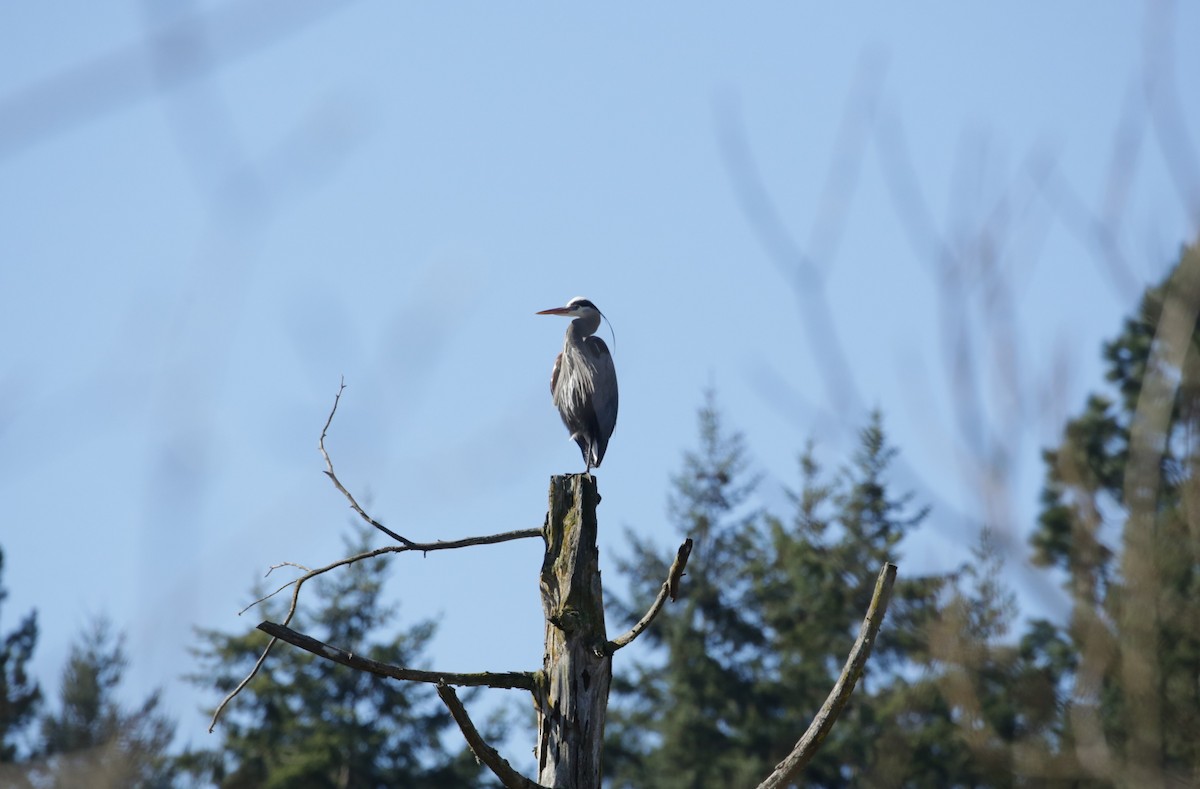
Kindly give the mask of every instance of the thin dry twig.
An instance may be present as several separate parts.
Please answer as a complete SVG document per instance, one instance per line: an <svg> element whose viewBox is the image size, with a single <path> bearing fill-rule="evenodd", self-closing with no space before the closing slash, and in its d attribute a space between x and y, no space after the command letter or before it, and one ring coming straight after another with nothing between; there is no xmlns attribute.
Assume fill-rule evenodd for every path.
<svg viewBox="0 0 1200 789"><path fill-rule="evenodd" d="M245 686L255 677L265 661L277 639L272 638L268 643L252 669L244 679L224 698L215 711L208 730L210 734L214 731L217 722L221 713L231 700L238 695Z"/></svg>
<svg viewBox="0 0 1200 789"><path fill-rule="evenodd" d="M348 500L351 506L368 524L406 546L412 547L415 543L393 532L366 513L353 496L342 484L335 474L333 465L329 455L324 445L324 441L337 409L342 393L346 387L343 376L340 382L339 388L332 407L319 438L318 447L326 463L326 469L324 473L329 477L335 486Z"/></svg>
<svg viewBox="0 0 1200 789"><path fill-rule="evenodd" d="M684 573L693 543L692 538L687 538L677 551L677 555L669 570L667 579L663 584L656 599L643 617L626 633L608 642L606 651L609 655L629 644L645 630L656 617L669 597L672 601L676 600L680 581Z"/></svg>
<svg viewBox="0 0 1200 789"><path fill-rule="evenodd" d="M384 527L368 515L339 481L334 473L332 463L324 446L324 441L343 392L346 387L343 379L329 415L323 427L319 441L319 449L327 464L326 474L350 502L353 509L368 523L402 543L397 546L387 546L344 558L322 567L308 571L248 605L239 614L275 596L289 587L294 587L288 611L281 624L284 628L291 623L297 609L300 590L305 582L339 567L386 554L418 551L422 553L498 543L542 536L542 528L521 529L497 534L463 538L456 540L421 543L406 539ZM214 729L222 712L258 672L272 648L278 639L273 637L247 677L222 700L214 712L209 729L210 734ZM289 561L275 565L271 570L284 566L302 567Z"/></svg>
<svg viewBox="0 0 1200 789"><path fill-rule="evenodd" d="M284 626L290 624L298 606L298 600L302 584L317 576L342 566L386 554L416 551L424 552L498 543L519 539L541 536L543 530L539 528L512 531L499 534L430 543L413 543L409 545L387 546L344 558L325 566L308 572L246 607L241 613L274 596L289 586L294 587L289 609L283 621ZM223 710L256 674L277 639L272 638L252 671L216 708L208 731L212 732Z"/></svg>
<svg viewBox="0 0 1200 789"><path fill-rule="evenodd" d="M243 608L238 611L239 616L254 607L280 593L296 583L296 578L285 583L272 592L253 601ZM275 565L272 565L264 575L264 577L269 577L275 570L288 566L296 568L304 572L312 572L311 568L294 562L282 562Z"/></svg>
<svg viewBox="0 0 1200 789"><path fill-rule="evenodd" d="M757 789L780 789L790 784L799 772L811 761L847 703L862 673L887 609L897 572L896 565L888 563L881 568L872 598L857 639L850 652L843 670L829 695L807 730L790 753L760 785Z"/></svg>
<svg viewBox="0 0 1200 789"><path fill-rule="evenodd" d="M275 564L269 567L267 573L265 573L264 577L269 577L274 571L283 567L293 567L305 572L311 571L311 568L295 562L286 561Z"/></svg>
<svg viewBox="0 0 1200 789"><path fill-rule="evenodd" d="M447 672L413 669L380 662L328 644L280 624L265 621L257 625L258 629L272 636L318 656L349 667L392 679L438 684L445 683L462 686L533 690L535 678L534 672Z"/></svg>
<svg viewBox="0 0 1200 789"><path fill-rule="evenodd" d="M496 750L485 742L472 722L467 712L451 686L446 683L439 683L437 687L437 693L459 726L473 753L484 764L498 777L503 785L509 789L547 789L541 785L525 777L512 768L508 761L502 758Z"/></svg>
<svg viewBox="0 0 1200 789"><path fill-rule="evenodd" d="M325 473L337 488L348 500L352 509L368 524L391 537L402 544L402 550L413 550L425 553L430 551L452 549L477 545L490 544L516 539L541 536L542 532L540 528L506 532L501 534L465 538L452 541L417 542L404 537L385 527L366 512L336 476L331 459L324 445L324 441L337 409L342 393L347 386L342 378L333 405L322 430L318 443L318 447L326 463Z"/></svg>
<svg viewBox="0 0 1200 789"><path fill-rule="evenodd" d="M239 611L239 615L273 597L293 585L297 586L287 620L289 622L295 607L300 585L312 578L341 566L385 554L417 551L424 554L428 552L500 543L520 539L538 537L542 535L542 528L530 528L489 535L426 543L409 542L399 546L387 546L344 558L323 567L311 570L264 596L255 600Z"/></svg>

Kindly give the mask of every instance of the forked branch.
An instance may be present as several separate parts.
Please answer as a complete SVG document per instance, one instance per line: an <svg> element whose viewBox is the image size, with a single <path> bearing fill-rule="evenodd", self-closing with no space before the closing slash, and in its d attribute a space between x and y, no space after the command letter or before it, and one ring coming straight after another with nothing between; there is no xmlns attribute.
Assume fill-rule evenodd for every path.
<svg viewBox="0 0 1200 789"><path fill-rule="evenodd" d="M692 549L693 542L690 537L679 547L676 557L669 570L667 579L663 584L656 599L644 616L628 631L607 644L607 651L610 655L632 642L637 637L651 624L663 607L668 597L673 601L677 599L679 584Z"/></svg>
<svg viewBox="0 0 1200 789"><path fill-rule="evenodd" d="M281 624L286 631L296 612L300 591L304 583L317 576L343 566L385 554L417 551L422 553L498 543L519 539L539 537L543 534L540 527L448 541L418 542L403 537L385 527L366 512L337 478L331 459L324 445L324 441L340 401L340 397L346 386L343 379L340 383L333 405L321 432L318 447L326 464L325 473L350 503L352 508L367 523L401 543L397 546L388 546L341 559L326 566L311 570L292 562L284 562L273 566L268 573L283 566L291 566L306 570L302 575L282 585L274 591L248 605L239 614L292 587L292 596L288 611ZM211 733L225 708L248 684L257 674L278 639L273 636L248 675L220 703L214 712L209 729Z"/></svg>
<svg viewBox="0 0 1200 789"><path fill-rule="evenodd" d="M844 668L829 695L807 730L789 754L757 789L780 789L790 784L798 773L811 761L847 703L862 673L888 606L897 571L896 565L887 563L881 569L872 598L857 639L850 652Z"/></svg>
<svg viewBox="0 0 1200 789"><path fill-rule="evenodd" d="M416 542L400 535L387 528L367 513L340 481L336 475L331 459L324 445L324 441L337 409L341 395L346 387L343 379L340 383L333 405L320 435L318 446L320 452L326 463L325 473L336 487L348 500L352 509L368 524L402 544L404 549L425 552L488 544L514 539L541 536L542 530L538 528L507 532L502 534L468 538L452 541Z"/></svg>
<svg viewBox="0 0 1200 789"><path fill-rule="evenodd" d="M437 687L437 693L450 712L463 734L476 758L490 769L507 789L547 789L541 785L520 774L492 747L485 742L472 722L465 708L450 685L446 683L440 683Z"/></svg>
<svg viewBox="0 0 1200 789"><path fill-rule="evenodd" d="M368 524L391 537L402 544L402 548L395 551L406 550L425 552L459 548L501 542L509 540L542 536L542 529L536 528L512 531L501 534L466 538L451 541L417 542L397 534L383 525L367 513L340 481L336 475L331 459L324 445L324 441L340 401L340 397L346 386L343 379L340 384L332 407L319 438L318 447L326 464L325 473L336 487L348 500L352 509Z"/></svg>
<svg viewBox="0 0 1200 789"><path fill-rule="evenodd" d="M258 629L272 636L318 656L349 667L392 679L450 685L531 690L534 690L534 672L479 672L473 673L429 671L401 667L373 660L330 645L280 624L264 621L258 625Z"/></svg>

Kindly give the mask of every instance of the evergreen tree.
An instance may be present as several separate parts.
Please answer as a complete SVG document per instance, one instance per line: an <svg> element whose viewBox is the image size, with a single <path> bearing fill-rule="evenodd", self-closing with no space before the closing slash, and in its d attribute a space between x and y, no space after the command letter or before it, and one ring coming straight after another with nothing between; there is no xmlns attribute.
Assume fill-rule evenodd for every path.
<svg viewBox="0 0 1200 789"><path fill-rule="evenodd" d="M947 774L957 785L1011 787L1030 779L1043 780L1049 775L1076 775L1078 764L1057 751L1062 734L1062 719L1057 701L1058 689L1075 664L1073 650L1057 626L1045 619L1028 622L1025 633L1015 642L1010 635L1016 622L1017 609L1014 595L1002 581L1003 558L992 534L987 528L956 581L954 593L932 635L938 693L949 708L954 725L946 734L941 759L948 764Z"/></svg>
<svg viewBox="0 0 1200 789"><path fill-rule="evenodd" d="M674 478L668 510L679 534L695 541L680 600L666 607L640 641L659 648L656 656L615 677L614 692L622 702L611 710L605 772L613 786L674 788L748 785L755 779L755 762L747 753L747 720L755 714L753 664L762 651L762 634L745 615L749 583L743 571L758 514L749 504L757 479L751 474L742 436L725 432L711 391L699 413L700 447L685 454L683 472ZM629 533L631 556L618 562L635 593L625 612L634 621L646 610L663 580L671 552Z"/></svg>
<svg viewBox="0 0 1200 789"><path fill-rule="evenodd" d="M841 719L804 775L804 785L845 786L1191 785L1200 781L1200 499L1196 473L1200 445L1200 247L1190 247L1165 282L1147 291L1138 312L1104 350L1112 392L1090 396L1082 413L1067 425L1061 446L1046 453L1047 477L1034 544L1036 561L1063 572L1074 609L1064 628L1042 619L1027 622L1018 636L1014 597L1002 582L999 552L986 532L974 556L958 573L916 577L902 571L870 664ZM672 512L679 531L697 540L679 604L668 607L642 640L656 647L650 659L617 676L607 759L612 786L692 787L752 784L786 752L824 699L850 647L881 561L890 561L928 512L890 490L889 467L894 457L877 414L866 426L853 462L839 474L827 475L808 450L801 459L802 484L790 522L755 511L743 443L723 431L711 398L701 413L701 444L675 482ZM625 615L638 617L662 578L669 552L631 536L632 554L622 566L637 593Z"/></svg>
<svg viewBox="0 0 1200 789"><path fill-rule="evenodd" d="M41 696L39 685L28 673L28 664L35 648L38 634L36 614L32 610L22 618L11 632L0 631L0 765L22 759L23 741L27 742L30 728L35 719ZM0 548L0 613L8 594L2 583L4 555Z"/></svg>
<svg viewBox="0 0 1200 789"><path fill-rule="evenodd" d="M221 741L211 750L185 753L182 763L193 776L220 786L265 789L272 787L456 787L484 785L478 766L464 749L453 756L446 754L440 737L453 723L427 685L391 681L341 666L279 643L256 676L226 710L216 731ZM315 588L305 587L306 596L315 592L315 612L294 618L292 626L327 642L380 662L417 667L435 626L427 621L397 635L384 635L397 611L380 600L386 567L382 562L359 561L317 579ZM237 635L207 630L199 632L204 645L197 653L202 668L188 680L224 695L238 684L258 659L266 638L256 630ZM366 550L370 531L358 527L346 546L351 554ZM282 603L265 606L266 618L280 620Z"/></svg>
<svg viewBox="0 0 1200 789"><path fill-rule="evenodd" d="M789 525L752 507L754 485L740 436L725 434L711 396L700 414L700 451L686 454L683 473L675 479L672 511L678 530L696 541L679 604L669 606L642 638L658 648L652 659L618 675L606 769L614 786L663 787L711 787L750 785L766 776L804 730L837 679L873 593L876 572L885 561L895 561L900 540L926 518L927 510L890 491L887 475L896 451L888 445L877 413L862 432L860 447L848 469L826 480L810 450L801 458L802 490L793 496L797 514ZM894 589L891 607L868 670L843 717L805 774L805 782L822 786L947 785L946 741L954 742L950 710L931 681L911 679L931 662L930 634L949 575L923 577L903 576ZM648 593L662 580L664 551L630 535L634 553L622 566L634 588ZM635 619L648 600L639 598L625 613Z"/></svg>
<svg viewBox="0 0 1200 789"><path fill-rule="evenodd" d="M1196 317L1200 309L1200 246L1185 247L1175 268L1160 285L1147 290L1135 315L1125 321L1120 335L1103 348L1113 394L1090 396L1081 415L1068 423L1061 446L1045 453L1047 476L1038 528L1032 539L1037 561L1065 571L1073 608L1067 634L1079 661L1071 675L1070 692L1059 699L1065 708L1061 749L1090 755L1082 765L1099 783L1192 782L1200 781L1200 594L1200 498L1197 494L1197 461L1200 457L1200 342Z"/></svg>
<svg viewBox="0 0 1200 789"><path fill-rule="evenodd" d="M800 457L802 489L792 497L796 512L790 524L771 516L746 571L753 582L749 610L755 612L767 641L757 698L763 699L761 727L750 739L766 745L769 768L787 752L815 714L838 677L873 593L877 571L885 561L898 562L900 542L927 517L928 508L913 506L911 495L893 495L887 474L898 450L888 444L880 415L875 412L861 432L859 446L848 468L828 479L809 449ZM942 593L951 579L948 575L918 576L900 571L888 613L865 672L838 723L805 773L805 784L827 786L946 785L953 762L946 736L953 727L948 710L926 673L931 661L931 632L940 615Z"/></svg>
<svg viewBox="0 0 1200 789"><path fill-rule="evenodd" d="M173 766L167 751L173 738L174 726L159 710L159 694L153 693L136 708L125 708L116 697L128 663L123 639L106 619L98 619L89 626L72 647L62 676L58 710L43 715L40 720L41 738L36 750L37 762L31 765L31 778L38 787L166 787L172 784Z"/></svg>

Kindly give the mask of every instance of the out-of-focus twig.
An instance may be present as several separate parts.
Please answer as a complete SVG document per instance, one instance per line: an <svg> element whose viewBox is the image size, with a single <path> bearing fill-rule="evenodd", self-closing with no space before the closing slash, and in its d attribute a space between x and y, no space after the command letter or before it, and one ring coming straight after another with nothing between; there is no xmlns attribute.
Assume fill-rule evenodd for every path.
<svg viewBox="0 0 1200 789"><path fill-rule="evenodd" d="M351 5L347 3L332 4L318 0L255 0L219 5L216 10L199 15L184 14L170 24L151 33L149 42L140 40L77 63L49 77L32 81L19 91L0 98L0 159L129 105L152 97L163 88L184 84L225 65L258 52L265 47ZM211 58L189 58L181 55L171 60L172 67L156 80L149 77L145 62L146 48L157 49L170 48L172 42L188 38L190 29L199 23L207 27Z"/></svg>

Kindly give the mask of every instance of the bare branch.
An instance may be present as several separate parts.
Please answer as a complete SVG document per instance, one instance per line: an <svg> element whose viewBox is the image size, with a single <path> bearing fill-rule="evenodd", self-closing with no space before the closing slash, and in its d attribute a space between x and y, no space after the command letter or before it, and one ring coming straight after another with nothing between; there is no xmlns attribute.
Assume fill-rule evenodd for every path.
<svg viewBox="0 0 1200 789"><path fill-rule="evenodd" d="M352 509L368 524L391 537L402 544L401 550L413 550L425 552L497 543L515 539L541 536L542 532L541 528L514 531L481 537L474 537L451 541L439 541L423 543L408 539L392 531L373 518L361 507L353 496L343 485L337 477L330 457L324 445L324 441L337 409L341 395L346 387L343 377L332 407L319 439L318 447L326 463L325 473L331 480L335 486L348 500Z"/></svg>
<svg viewBox="0 0 1200 789"><path fill-rule="evenodd" d="M285 583L273 591L253 601L237 612L239 616L255 606L260 604L273 597L295 584L298 579L294 579ZM293 567L307 573L313 572L311 568L294 562L283 562L270 567L264 577L268 577L277 569L287 566Z"/></svg>
<svg viewBox="0 0 1200 789"><path fill-rule="evenodd" d="M318 444L319 449L326 463L326 474L332 481L335 486L348 500L351 506L368 524L406 546L412 547L414 543L392 531L368 515L351 494L342 484L335 474L333 465L329 455L324 446L324 441L340 400L341 395L346 387L343 377L327 420L322 430Z"/></svg>
<svg viewBox="0 0 1200 789"><path fill-rule="evenodd" d="M311 571L311 568L308 567L295 562L286 561L275 564L269 567L267 573L265 573L264 577L269 577L274 571L283 567L293 567L305 572Z"/></svg>
<svg viewBox="0 0 1200 789"><path fill-rule="evenodd" d="M677 551L677 555L669 571L668 576L667 585L670 598L674 602L677 598L679 585L692 549L693 541L689 536Z"/></svg>
<svg viewBox="0 0 1200 789"><path fill-rule="evenodd" d="M387 546L344 558L323 567L311 570L252 603L240 611L239 615L281 592L290 586L294 587L288 611L282 623L285 627L291 622L298 606L298 599L302 585L313 578L336 568L385 554L415 551L425 552L504 542L519 539L541 536L541 529L525 529L477 537L470 537L452 541L440 541L432 543L413 543L409 545ZM221 713L225 707L246 685L256 674L276 641L273 637L250 673L217 707L210 725L210 732L214 729Z"/></svg>
<svg viewBox="0 0 1200 789"><path fill-rule="evenodd" d="M386 554L416 551L424 553L434 551L497 543L541 536L542 532L540 528L531 529L517 530L497 534L463 538L456 540L427 543L413 543L397 546L387 546L344 558L325 566L308 571L304 574L284 584L274 591L254 601L239 611L239 615L276 595L291 586L296 586L289 611L284 623L289 624L297 605L300 586L315 577L342 566Z"/></svg>
<svg viewBox="0 0 1200 789"><path fill-rule="evenodd" d="M183 13L170 17L173 21L149 31L144 40L135 41L80 61L42 79L31 80L0 97L0 160L88 122L149 99L170 88L199 81L212 72L257 53L348 7L350 3L334 5L316 0L260 0L248 3L231 4L211 13ZM147 54L172 49L173 57L158 67L157 79L147 79ZM204 31L203 46L180 51L177 42L190 40L197 28Z"/></svg>
<svg viewBox="0 0 1200 789"><path fill-rule="evenodd" d="M1172 180L1194 233L1200 225L1200 162L1197 158L1195 141L1190 136L1175 79L1177 60L1173 34L1179 25L1172 3L1147 4L1147 23L1145 27L1144 72L1146 98L1152 126L1168 174Z"/></svg>
<svg viewBox="0 0 1200 789"><path fill-rule="evenodd" d="M294 579L287 582L271 592L253 601L237 612L239 616L254 607L270 599L297 583L298 579Z"/></svg>
<svg viewBox="0 0 1200 789"><path fill-rule="evenodd" d="M324 440L337 408L341 394L346 387L343 378L319 440L319 448L327 464L326 473L350 502L353 509L368 523L402 543L398 546L387 546L344 558L323 567L308 571L240 610L239 615L278 594L289 587L293 587L289 609L282 623L284 629L290 624L296 612L301 588L308 580L342 566L385 554L418 551L423 553L504 542L542 536L542 528L516 530L497 534L463 538L456 540L421 543L409 540L394 533L370 517L358 504L336 477L331 460L324 446ZM273 637L250 673L218 706L211 721L209 731L213 730L223 709L243 689L259 670L277 639ZM302 565L290 562L283 562L272 567L268 573L283 566L292 566L304 569ZM436 678L421 681L438 682Z"/></svg>
<svg viewBox="0 0 1200 789"><path fill-rule="evenodd" d="M457 540L431 542L427 543L409 542L402 546L391 546L387 549L381 549L381 552L391 552L418 551L424 553L433 551L455 549L474 546L493 544L520 539L541 537L543 533L542 528L538 527L482 536L461 538Z"/></svg>
<svg viewBox="0 0 1200 789"><path fill-rule="evenodd" d="M805 334L832 402L848 403L855 414L863 409L857 407L862 400L850 368L847 355L826 295L825 272L819 262L795 240L781 216L763 180L748 143L740 114L734 106L719 107L718 123L723 160L731 177L739 205L769 257L789 280L802 307L797 312L805 323Z"/></svg>
<svg viewBox="0 0 1200 789"><path fill-rule="evenodd" d="M627 632L607 643L607 651L609 655L629 644L649 626L659 613L668 597L673 601L677 599L678 587L692 549L693 542L690 537L679 547L676 557L669 570L667 579L663 584L656 599L644 616Z"/></svg>
<svg viewBox="0 0 1200 789"><path fill-rule="evenodd" d="M790 753L760 785L757 789L780 789L788 785L815 755L848 701L865 666L889 603L898 568L888 562L881 568L872 598L857 639L850 652L844 668L829 695L807 730Z"/></svg>
<svg viewBox="0 0 1200 789"><path fill-rule="evenodd" d="M1141 285L1120 245L1120 222L1122 215L1116 212L1102 216L1094 214L1056 166L1044 161L1031 166L1038 168L1031 175L1053 211L1062 221L1064 228L1094 250L1092 258L1115 293L1124 298L1127 294L1138 291ZM1130 177L1116 167L1134 168L1129 155L1121 156L1119 151L1110 174L1110 182ZM1126 139L1134 133L1123 128L1123 137L1119 138L1117 145L1133 146ZM1129 112L1127 116L1141 120L1138 113ZM1129 127L1134 121L1126 120L1123 125Z"/></svg>
<svg viewBox="0 0 1200 789"><path fill-rule="evenodd" d="M249 673L220 703L215 710L208 729L210 735L214 730L217 722L224 709L232 699L238 695L241 691L257 674L277 640L273 637L268 643L264 650Z"/></svg>
<svg viewBox="0 0 1200 789"><path fill-rule="evenodd" d="M463 734L475 756L493 772L507 789L548 789L516 772L507 761L501 757L497 751L485 742L475 727L452 687L446 683L438 683L437 693L447 707Z"/></svg>
<svg viewBox="0 0 1200 789"><path fill-rule="evenodd" d="M1166 617L1159 587L1169 575L1164 575L1161 518L1164 485L1172 484L1163 478L1172 440L1172 423L1181 385L1188 386L1185 357L1194 350L1194 338L1200 307L1200 259L1189 255L1182 257L1165 290L1142 385L1129 429L1128 458L1122 501L1129 515L1123 530L1119 574L1127 583L1117 617L1119 630L1119 674L1124 702L1137 710L1135 731L1129 731L1124 747L1124 784L1143 786L1162 779L1161 755L1167 747L1163 729L1165 696L1162 666L1164 655L1160 617Z"/></svg>
<svg viewBox="0 0 1200 789"><path fill-rule="evenodd" d="M284 641L318 656L355 669L398 680L432 683L446 683L462 686L487 687L503 689L520 689L532 691L534 686L534 672L480 672L472 673L428 671L395 666L363 657L330 645L280 624L265 621L257 625L259 629L276 639Z"/></svg>

